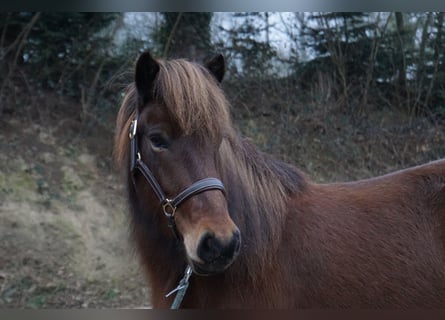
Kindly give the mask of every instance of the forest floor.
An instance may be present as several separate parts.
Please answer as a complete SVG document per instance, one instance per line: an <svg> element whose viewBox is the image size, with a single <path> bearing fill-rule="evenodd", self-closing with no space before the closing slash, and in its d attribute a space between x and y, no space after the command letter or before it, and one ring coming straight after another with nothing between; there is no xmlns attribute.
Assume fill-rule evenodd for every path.
<svg viewBox="0 0 445 320"><path fill-rule="evenodd" d="M13 308L132 308L149 307L149 289L138 266L137 257L131 246L129 238L125 199L117 176L111 166L111 154L112 132L100 127L90 128L82 127L78 118L58 108L60 113L44 114L32 118L19 114L4 115L0 124L0 307ZM64 108L73 107L63 103Z"/></svg>
<svg viewBox="0 0 445 320"><path fill-rule="evenodd" d="M56 96L46 95L24 110L5 109L0 123L0 308L131 308L150 307L149 288L144 279L129 238L126 204L119 178L112 166L112 144L115 113L91 126L75 110L79 109L75 103L62 100ZM376 110L354 123L348 115L326 107L302 109L298 112L253 100L251 104L263 106L254 110L247 108L234 109L235 121L245 135L251 137L260 148L298 166L318 182L342 181L368 177L436 159L445 156L445 123L438 121L434 123L425 118L409 119L398 112Z"/></svg>

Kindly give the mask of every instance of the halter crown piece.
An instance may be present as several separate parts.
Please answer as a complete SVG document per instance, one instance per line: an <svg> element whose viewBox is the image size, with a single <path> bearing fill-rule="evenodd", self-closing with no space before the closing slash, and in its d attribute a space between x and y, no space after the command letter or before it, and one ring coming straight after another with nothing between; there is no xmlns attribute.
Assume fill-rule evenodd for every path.
<svg viewBox="0 0 445 320"><path fill-rule="evenodd" d="M131 142L130 168L133 184L135 184L135 175L138 170L150 185L158 198L162 207L163 212L167 219L168 224L177 239L180 239L176 226L175 219L175 214L178 206L190 197L208 190L221 190L225 196L225 191L223 183L219 179L213 178L205 178L197 181L182 191L171 199L167 197L152 172L142 159L139 150L137 128L139 115L137 112L130 126L129 133L129 137ZM168 294L167 297L176 292L177 294L171 308L178 309L188 287L188 281L192 271L191 267L188 265L185 271L184 276L177 287Z"/></svg>

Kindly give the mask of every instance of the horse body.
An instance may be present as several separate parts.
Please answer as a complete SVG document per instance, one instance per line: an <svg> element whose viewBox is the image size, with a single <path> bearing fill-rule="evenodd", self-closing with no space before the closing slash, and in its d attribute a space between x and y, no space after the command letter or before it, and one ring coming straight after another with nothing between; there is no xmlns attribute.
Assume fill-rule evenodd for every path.
<svg viewBox="0 0 445 320"><path fill-rule="evenodd" d="M177 286L187 264L191 264L197 274L191 276L189 288L181 306L188 308L392 308L445 307L445 220L445 159L374 178L349 183L316 184L295 167L278 161L256 149L252 144L237 133L226 116L226 111L212 118L218 109L208 112L197 109L190 115L182 110L176 112L163 97L151 98L145 88L152 90L154 78L165 84L168 80L175 84L175 90L189 80L207 89L207 80L214 91L206 91L206 100L221 101L219 108L228 108L221 96L222 92L208 77L207 71L185 62L159 67L150 56L138 64L147 69L148 79L136 75L136 86L131 87L119 113L115 149L116 157L126 179L131 214L132 234L151 287L153 307L167 308L173 300L164 295ZM211 190L188 199L179 207L176 220L181 239L173 237L162 215L161 207L149 186L139 175L129 172L130 154L128 131L134 114L139 112L141 121L146 121L141 130L141 155L151 166L164 189L174 194L198 179L212 175L221 180L225 187L224 195L218 190ZM239 230L242 238L240 253L227 251ZM208 68L218 81L222 79L221 66L212 64ZM165 141L144 137L155 129L157 135L160 127ZM174 71L179 80L163 79L163 73ZM155 89L167 96L169 88L155 83ZM188 108L206 108L206 104L200 103ZM176 68L188 73L183 79ZM198 116L194 125L192 115ZM202 118L213 123L203 123Z"/></svg>
<svg viewBox="0 0 445 320"><path fill-rule="evenodd" d="M204 278L194 278L191 284L189 295L184 302L184 307L263 308L383 308L443 307L445 303L444 219L445 215L445 161L440 161L375 178L350 183L322 184L307 183L304 192L297 195L289 195L285 222L278 250L274 251L265 246L262 254L270 256L270 264L255 275L249 273L249 264L253 262L241 256L225 274Z"/></svg>
<svg viewBox="0 0 445 320"><path fill-rule="evenodd" d="M292 207L302 208L300 213L292 214L294 230L285 241L293 242L292 246L297 247L294 260L296 281L303 281L303 299L294 303L309 307L360 307L364 308L419 307L439 307L445 304L444 232L445 202L445 160L375 178L346 184L311 185L303 196L295 198Z"/></svg>

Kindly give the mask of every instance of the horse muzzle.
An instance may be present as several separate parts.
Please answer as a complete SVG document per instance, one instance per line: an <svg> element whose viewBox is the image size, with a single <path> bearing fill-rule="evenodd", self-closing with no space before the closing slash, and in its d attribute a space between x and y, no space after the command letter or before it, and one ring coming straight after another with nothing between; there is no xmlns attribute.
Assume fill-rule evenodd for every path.
<svg viewBox="0 0 445 320"><path fill-rule="evenodd" d="M235 260L239 254L241 246L241 236L238 228L232 235L232 237L228 239L220 239L212 233L208 232L202 236L197 248L197 256L202 261L191 261L191 265L195 273L201 275L211 275L224 272Z"/></svg>

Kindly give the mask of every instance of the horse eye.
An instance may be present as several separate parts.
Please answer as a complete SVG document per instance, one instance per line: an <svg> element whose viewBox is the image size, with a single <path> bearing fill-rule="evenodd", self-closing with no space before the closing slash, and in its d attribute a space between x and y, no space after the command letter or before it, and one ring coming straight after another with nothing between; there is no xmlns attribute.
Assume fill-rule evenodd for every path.
<svg viewBox="0 0 445 320"><path fill-rule="evenodd" d="M168 148L168 143L164 137L162 135L158 134L153 134L149 136L149 137L151 144L154 149L158 149L158 150L155 151L160 151L159 149L164 149Z"/></svg>

